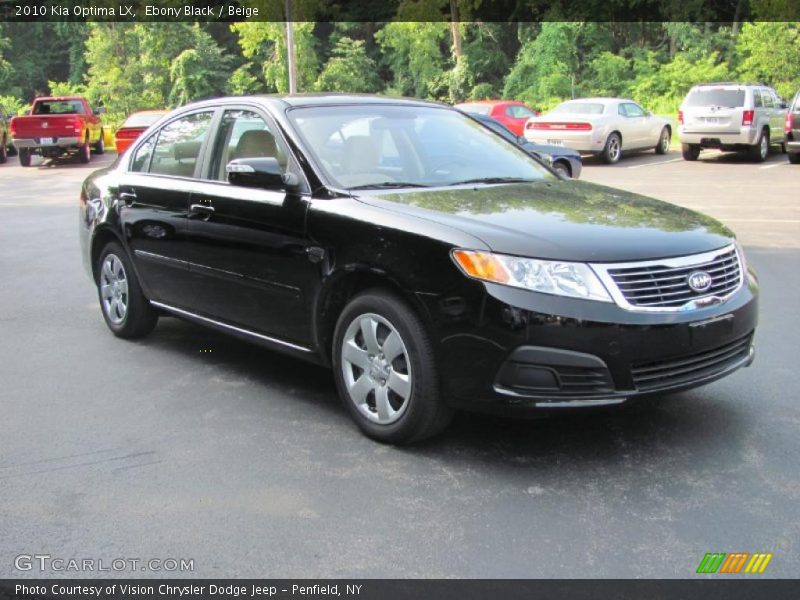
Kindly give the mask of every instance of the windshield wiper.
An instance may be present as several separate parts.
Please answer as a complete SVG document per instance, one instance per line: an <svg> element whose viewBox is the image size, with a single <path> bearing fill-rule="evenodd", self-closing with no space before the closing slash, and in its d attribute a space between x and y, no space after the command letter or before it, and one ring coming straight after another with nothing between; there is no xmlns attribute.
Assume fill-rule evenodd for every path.
<svg viewBox="0 0 800 600"><path fill-rule="evenodd" d="M509 183L531 183L537 180L514 177L486 177L482 178L478 178L459 181L448 184L449 186L464 185L476 183L492 184Z"/></svg>
<svg viewBox="0 0 800 600"><path fill-rule="evenodd" d="M408 182L387 181L384 182L354 186L347 188L348 190L376 189L408 188L410 187L417 188L431 187L424 184Z"/></svg>

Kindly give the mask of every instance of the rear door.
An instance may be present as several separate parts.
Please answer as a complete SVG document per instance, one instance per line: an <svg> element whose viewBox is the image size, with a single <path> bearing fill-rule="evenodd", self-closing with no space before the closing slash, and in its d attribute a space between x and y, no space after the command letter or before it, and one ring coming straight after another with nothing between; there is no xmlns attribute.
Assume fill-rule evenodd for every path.
<svg viewBox="0 0 800 600"><path fill-rule="evenodd" d="M739 134L746 103L746 89L740 86L716 86L695 88L688 94L683 104L684 130L693 133L703 133L712 136L716 134Z"/></svg>
<svg viewBox="0 0 800 600"><path fill-rule="evenodd" d="M311 338L309 307L312 283L319 278L319 267L311 259L305 234L306 199L299 195L273 190L234 186L227 182L226 164L236 158L275 157L283 167L303 180L302 172L288 150L274 122L257 107L241 106L226 109L220 118L211 152L204 166L204 181L191 192L188 226L193 297L193 306L198 312L218 320L294 344L307 345Z"/></svg>
<svg viewBox="0 0 800 600"><path fill-rule="evenodd" d="M187 242L186 238L190 195L197 182L195 178L199 171L215 109L206 109L181 116L171 121L143 141L134 152L127 172L122 175L115 191L117 197L121 222L137 271L150 299L185 308L192 305Z"/></svg>

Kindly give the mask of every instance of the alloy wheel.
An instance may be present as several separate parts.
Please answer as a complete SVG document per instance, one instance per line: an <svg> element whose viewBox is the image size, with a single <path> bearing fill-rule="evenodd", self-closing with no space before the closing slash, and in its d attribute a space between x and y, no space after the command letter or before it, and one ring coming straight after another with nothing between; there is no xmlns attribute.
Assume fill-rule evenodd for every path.
<svg viewBox="0 0 800 600"><path fill-rule="evenodd" d="M350 323L343 337L341 352L341 365L346 389L350 400L367 419L381 425L389 425L401 418L408 406L412 391L413 380L408 352L399 332L385 317L372 313L359 315Z"/></svg>
<svg viewBox="0 0 800 600"><path fill-rule="evenodd" d="M113 324L118 325L123 322L127 314L129 301L127 276L122 262L115 254L111 253L105 257L101 268L100 279L100 286L103 310L107 317Z"/></svg>
<svg viewBox="0 0 800 600"><path fill-rule="evenodd" d="M666 153L669 149L670 143L670 136L667 130L665 129L662 134L661 143L662 152Z"/></svg>
<svg viewBox="0 0 800 600"><path fill-rule="evenodd" d="M759 150L762 159L766 159L768 153L769 143L768 139L766 135L762 134L760 142L760 146Z"/></svg>
<svg viewBox="0 0 800 600"><path fill-rule="evenodd" d="M612 136L608 141L608 154L611 159L615 162L618 160L620 152L620 145L619 140L616 136Z"/></svg>

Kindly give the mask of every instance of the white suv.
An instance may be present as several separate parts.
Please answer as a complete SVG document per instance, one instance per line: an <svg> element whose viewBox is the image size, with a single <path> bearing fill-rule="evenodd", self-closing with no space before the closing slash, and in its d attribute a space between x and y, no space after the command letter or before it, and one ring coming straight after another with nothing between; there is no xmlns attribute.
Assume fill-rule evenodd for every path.
<svg viewBox="0 0 800 600"><path fill-rule="evenodd" d="M767 158L770 144L783 145L783 129L786 112L786 104L771 87L761 84L712 83L694 86L686 96L679 110L679 126L678 130L684 160L696 161L702 148L716 148L724 150L746 150L754 161L761 162Z"/></svg>

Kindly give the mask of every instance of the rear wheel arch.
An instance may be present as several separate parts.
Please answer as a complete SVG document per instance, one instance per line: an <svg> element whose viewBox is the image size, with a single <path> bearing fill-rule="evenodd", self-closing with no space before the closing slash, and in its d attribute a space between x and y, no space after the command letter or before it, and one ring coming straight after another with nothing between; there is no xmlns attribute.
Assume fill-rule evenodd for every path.
<svg viewBox="0 0 800 600"><path fill-rule="evenodd" d="M314 329L313 336L321 355L327 364L332 364L332 347L337 321L348 303L356 296L368 290L379 289L391 293L407 304L421 319L426 326L430 327L430 317L423 303L418 300L414 294L408 292L401 283L387 273L378 273L364 269L335 273L323 287L316 299L313 310L314 320Z"/></svg>
<svg viewBox="0 0 800 600"><path fill-rule="evenodd" d="M93 278L96 282L98 276L97 269L97 263L104 248L111 242L118 242L123 248L127 248L121 237L114 230L109 227L103 227L95 232L91 242L90 255Z"/></svg>

